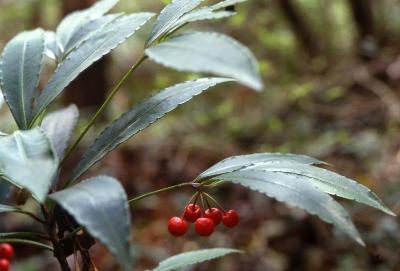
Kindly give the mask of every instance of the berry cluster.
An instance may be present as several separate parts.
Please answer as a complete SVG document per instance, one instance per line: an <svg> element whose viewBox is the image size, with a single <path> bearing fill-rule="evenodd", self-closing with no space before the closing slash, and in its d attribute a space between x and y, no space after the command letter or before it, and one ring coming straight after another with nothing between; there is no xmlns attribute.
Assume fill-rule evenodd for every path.
<svg viewBox="0 0 400 271"><path fill-rule="evenodd" d="M195 202L187 205L184 210L182 217L178 217L176 216L171 218L168 223L168 229L171 234L175 236L180 236L186 233L188 226L187 222L194 223L195 231L201 236L208 236L212 234L216 225L220 224L221 220L226 227L232 228L236 226L239 222L239 218L238 213L234 210L225 211L222 209L211 207L206 198L208 208L203 212L201 207L196 204L197 196L196 197ZM201 197L203 203L203 195L201 192L196 194ZM210 199L217 203L213 198ZM211 196L207 194L208 197L212 197Z"/></svg>
<svg viewBox="0 0 400 271"><path fill-rule="evenodd" d="M11 245L7 243L2 243L4 244L0 244L0 271L9 271L10 267L10 263L11 259L14 254L14 250L12 246Z"/></svg>

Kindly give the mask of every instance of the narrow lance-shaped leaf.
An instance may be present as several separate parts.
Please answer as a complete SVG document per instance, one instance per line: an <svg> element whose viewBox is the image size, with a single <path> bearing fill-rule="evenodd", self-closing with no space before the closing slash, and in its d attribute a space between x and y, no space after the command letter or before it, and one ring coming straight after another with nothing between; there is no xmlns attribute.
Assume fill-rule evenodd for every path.
<svg viewBox="0 0 400 271"><path fill-rule="evenodd" d="M2 178L20 187L25 188L31 192L35 198L41 202L44 201L53 178L58 168L58 161L51 148L51 144L44 132L37 128L36 129L24 131L16 131L11 135L0 137L0 174Z"/></svg>
<svg viewBox="0 0 400 271"><path fill-rule="evenodd" d="M206 20L220 19L232 16L236 14L235 12L227 11L216 11L214 10L210 7L201 7L203 8L196 9L182 16L176 23L172 31L177 29L182 26L188 23L193 22L199 21Z"/></svg>
<svg viewBox="0 0 400 271"><path fill-rule="evenodd" d="M285 161L309 165L316 164L324 164L324 162L309 156L303 155L292 154L274 153L258 153L254 154L233 156L225 159L217 163L200 174L196 179L201 180L216 176L220 174L232 172L237 170L256 165L266 163L273 163Z"/></svg>
<svg viewBox="0 0 400 271"><path fill-rule="evenodd" d="M39 80L39 76L42 68L42 62L44 54L44 35L42 30L38 29L33 31L25 32L20 33L9 42L4 49L0 66L0 85L15 120L20 129L27 129L32 112L33 104L36 91Z"/></svg>
<svg viewBox="0 0 400 271"><path fill-rule="evenodd" d="M215 10L221 9L238 4L240 3L247 2L247 0L225 0L211 6L212 9Z"/></svg>
<svg viewBox="0 0 400 271"><path fill-rule="evenodd" d="M49 138L52 143L54 151L59 159L62 159L73 131L75 127L78 120L79 114L78 108L74 105L70 105L69 107L65 108L49 114L43 119L41 126Z"/></svg>
<svg viewBox="0 0 400 271"><path fill-rule="evenodd" d="M89 20L84 24L77 28L71 35L68 41L64 46L64 51L63 55L64 57L70 53L74 49L80 45L83 41L87 39L98 30L103 28L106 25L113 21L117 18L122 16L122 14L112 14Z"/></svg>
<svg viewBox="0 0 400 271"><path fill-rule="evenodd" d="M225 181L230 181L234 183L239 184L259 192L295 207L303 209L309 213L318 216L323 220L334 225L337 228L348 235L361 245L365 245L345 209L332 198L317 188L308 181L289 174L281 173L277 173L259 170L252 170L246 169L220 175L215 179Z"/></svg>
<svg viewBox="0 0 400 271"><path fill-rule="evenodd" d="M159 265L152 271L171 271L180 269L194 264L203 262L225 256L229 254L236 253L242 253L242 251L234 249L224 248L213 248L211 249L205 249L192 251L178 254L171 257L159 263Z"/></svg>
<svg viewBox="0 0 400 271"><path fill-rule="evenodd" d="M100 176L89 179L67 189L49 195L50 198L54 200L59 204L81 225L95 238L99 239L112 253L117 259L124 270L131 270L130 239L130 214L128 208L127 198L124 190L119 182L113 178L105 176Z"/></svg>
<svg viewBox="0 0 400 271"><path fill-rule="evenodd" d="M228 1L223 1L214 5L205 7L198 8L189 12L184 15L176 22L174 27L172 31L188 23L193 22L205 20L209 20L220 19L232 16L237 13L233 11L224 10L220 10L239 3L245 2L247 0L226 0Z"/></svg>
<svg viewBox="0 0 400 271"><path fill-rule="evenodd" d="M190 81L172 86L142 101L105 128L99 136L86 152L83 157L79 162L76 168L74 169L70 180L75 180L95 163L120 144L147 127L166 114L174 109L179 105L188 101L193 97L214 86L220 83L231 81L231 79L221 78L205 78L192 81Z"/></svg>
<svg viewBox="0 0 400 271"><path fill-rule="evenodd" d="M256 165L252 168L268 171L275 173L284 173L288 175L296 176L299 178L306 179L323 192L349 199L371 206L391 215L395 215L391 210L386 207L376 194L366 187L355 181L328 170L325 169L304 164L299 164L282 161L278 163L273 163Z"/></svg>
<svg viewBox="0 0 400 271"><path fill-rule="evenodd" d="M172 0L172 2L163 9L154 24L150 34L146 42L146 47L152 43L165 34L169 33L173 29L175 28L178 21L179 21L180 17L189 12L198 6L204 0Z"/></svg>
<svg viewBox="0 0 400 271"><path fill-rule="evenodd" d="M160 64L180 71L201 72L208 72L223 76L231 77L248 86L256 90L261 90L263 86L260 76L258 72L257 61L249 49L235 40L225 35L208 32L191 32L175 36L155 46L148 48L145 52L151 59Z"/></svg>
<svg viewBox="0 0 400 271"><path fill-rule="evenodd" d="M118 18L97 31L90 38L86 40L77 48L71 52L68 56L59 66L45 87L39 98L35 108L32 122L64 89L74 79L83 71L132 35L146 22L154 15L150 13L139 13Z"/></svg>
<svg viewBox="0 0 400 271"><path fill-rule="evenodd" d="M56 35L56 33L51 31L46 31L44 32L45 46L45 55L50 58L54 60L58 60L60 58L61 52L61 46L58 41Z"/></svg>
<svg viewBox="0 0 400 271"><path fill-rule="evenodd" d="M65 46L69 43L70 39L81 26L85 24L89 21L100 17L106 13L116 5L120 0L101 0L89 8L84 10L77 11L72 13L67 16L62 20L57 28L57 38L61 45L64 50Z"/></svg>

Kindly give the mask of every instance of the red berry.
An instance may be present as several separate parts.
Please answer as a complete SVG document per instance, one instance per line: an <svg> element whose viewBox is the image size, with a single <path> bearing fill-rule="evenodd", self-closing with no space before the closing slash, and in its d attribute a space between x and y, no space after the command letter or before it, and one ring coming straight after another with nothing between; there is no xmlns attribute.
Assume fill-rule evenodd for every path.
<svg viewBox="0 0 400 271"><path fill-rule="evenodd" d="M239 222L239 218L238 213L234 210L230 210L223 214L222 220L224 225L231 228L236 226Z"/></svg>
<svg viewBox="0 0 400 271"><path fill-rule="evenodd" d="M188 227L186 221L179 217L173 217L169 220L168 225L168 229L171 234L175 236L180 236L184 234L187 230Z"/></svg>
<svg viewBox="0 0 400 271"><path fill-rule="evenodd" d="M200 206L196 204L190 204L186 206L183 216L186 221L190 222L194 222L199 218L201 217L202 212Z"/></svg>
<svg viewBox="0 0 400 271"><path fill-rule="evenodd" d="M2 243L4 244L0 244L0 259L5 259L10 260L14 254L14 250L12 246L11 245L7 243Z"/></svg>
<svg viewBox="0 0 400 271"><path fill-rule="evenodd" d="M217 225L221 222L222 219L222 215L219 209L217 208L210 208L205 211L204 217L209 218L212 220L213 220L214 224Z"/></svg>
<svg viewBox="0 0 400 271"><path fill-rule="evenodd" d="M9 261L6 259L0 259L0 271L9 271L10 265Z"/></svg>
<svg viewBox="0 0 400 271"><path fill-rule="evenodd" d="M210 218L198 218L195 223L195 229L197 233L201 236L208 236L213 232L215 224L214 223Z"/></svg>

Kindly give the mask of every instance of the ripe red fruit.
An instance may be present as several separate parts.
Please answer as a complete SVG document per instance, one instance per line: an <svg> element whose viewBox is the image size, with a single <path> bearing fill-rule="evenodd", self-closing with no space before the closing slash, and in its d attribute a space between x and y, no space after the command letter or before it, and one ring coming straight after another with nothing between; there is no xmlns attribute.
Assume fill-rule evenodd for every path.
<svg viewBox="0 0 400 271"><path fill-rule="evenodd" d="M197 233L201 236L208 236L213 232L215 224L214 224L213 220L212 220L209 218L203 217L205 218L198 218L195 223L195 229Z"/></svg>
<svg viewBox="0 0 400 271"><path fill-rule="evenodd" d="M202 212L200 206L196 204L190 204L186 206L185 209L183 216L186 221L191 222L195 222L197 219L201 217Z"/></svg>
<svg viewBox="0 0 400 271"><path fill-rule="evenodd" d="M238 213L234 210L230 210L223 214L222 220L224 225L231 228L236 226L239 222L239 218Z"/></svg>
<svg viewBox="0 0 400 271"><path fill-rule="evenodd" d="M10 265L9 261L6 259L0 259L0 271L9 271Z"/></svg>
<svg viewBox="0 0 400 271"><path fill-rule="evenodd" d="M168 229L171 234L175 236L180 236L184 234L187 230L188 227L186 221L179 217L173 217L169 220L168 225Z"/></svg>
<svg viewBox="0 0 400 271"><path fill-rule="evenodd" d="M11 245L7 243L2 243L4 244L0 244L0 259L5 259L10 260L14 254L14 250L12 246Z"/></svg>
<svg viewBox="0 0 400 271"><path fill-rule="evenodd" d="M204 217L209 218L213 221L215 225L217 225L221 222L222 218L222 215L219 209L217 208L210 208L205 211Z"/></svg>

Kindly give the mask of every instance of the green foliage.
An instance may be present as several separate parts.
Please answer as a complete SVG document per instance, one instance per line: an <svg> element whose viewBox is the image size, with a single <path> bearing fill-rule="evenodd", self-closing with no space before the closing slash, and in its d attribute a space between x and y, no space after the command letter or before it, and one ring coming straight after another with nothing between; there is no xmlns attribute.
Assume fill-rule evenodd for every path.
<svg viewBox="0 0 400 271"><path fill-rule="evenodd" d="M188 266L210 260L225 256L226 255L234 253L242 253L242 251L233 249L223 248L215 248L209 249L197 250L178 254L167 259L161 262L153 271L171 271L181 269Z"/></svg>
<svg viewBox="0 0 400 271"><path fill-rule="evenodd" d="M96 61L108 53L122 42L132 35L148 20L153 16L151 13L138 13L140 14L135 14L117 17L117 18L96 31L84 42L74 50L62 61L38 98L30 124L31 126L36 119L46 108L65 88L73 80L82 72Z"/></svg>
<svg viewBox="0 0 400 271"><path fill-rule="evenodd" d="M58 165L58 159L53 153L50 142L46 135L38 127L32 130L22 131L18 130L11 135L0 137L0 174L2 178L22 188L28 189L39 202L44 202L50 186L56 173Z"/></svg>
<svg viewBox="0 0 400 271"><path fill-rule="evenodd" d="M195 8L200 5L203 0L174 0L162 10L157 18L156 22L154 24L150 34L146 42L146 46L148 46L158 39L171 32L175 28L179 21L181 17Z"/></svg>
<svg viewBox="0 0 400 271"><path fill-rule="evenodd" d="M78 108L74 105L70 105L69 107L53 112L49 114L44 118L42 122L41 127L49 138L53 145L53 148L55 153L59 159L62 159L65 151L68 145L68 143L72 135L74 129L77 123L79 117L79 113Z"/></svg>
<svg viewBox="0 0 400 271"><path fill-rule="evenodd" d="M0 66L0 85L6 100L17 124L20 129L27 129L32 115L32 110L40 73L41 72L44 53L44 35L42 30L39 29L34 31L24 32L18 35L10 41L4 49Z"/></svg>
<svg viewBox="0 0 400 271"><path fill-rule="evenodd" d="M130 216L125 191L119 182L113 178L104 176L99 176L84 181L74 186L52 194L48 196L59 204L68 212L94 237L100 240L113 253L125 270L131 270L130 239Z"/></svg>
<svg viewBox="0 0 400 271"><path fill-rule="evenodd" d="M146 54L153 60L165 66L173 68L180 71L203 72L210 72L221 76L225 76L237 79L240 82L257 90L261 90L263 86L261 79L258 72L257 61L251 52L243 45L229 37L221 34L206 32L189 32L174 37L153 47L146 49Z"/></svg>
<svg viewBox="0 0 400 271"><path fill-rule="evenodd" d="M147 127L174 109L179 105L188 101L193 97L214 86L220 83L231 81L231 79L217 78L205 78L192 81L190 81L167 88L144 100L106 127L96 140L89 148L74 170L72 174L71 180L75 180L83 173L99 160L119 145Z"/></svg>
<svg viewBox="0 0 400 271"><path fill-rule="evenodd" d="M145 44L145 51L137 64L133 65L116 85L104 103L98 110L73 145L66 151L79 116L78 109L73 105L67 108L45 115L49 106L78 75L134 34L152 17L153 13L119 14L104 15L117 4L119 0L103 0L86 10L75 12L63 19L55 31L36 30L19 34L5 46L0 67L0 78L1 88L19 129L10 135L0 135L0 200L9 193L9 187L3 185L4 181L30 191L41 207L44 221L18 207L0 204L0 212L17 212L27 214L43 225L47 232L45 240L51 240L52 246L34 241L17 239L27 234L0 234L0 242L8 241L23 242L53 250L64 270L69 270L62 251L68 244L63 232L57 232L64 221L57 220L53 207L55 203L67 211L80 226L68 233L68 237L77 240L77 233L82 227L95 238L99 239L114 255L124 270L131 270L130 239L130 217L127 197L120 183L114 178L103 176L94 177L76 184L80 176L112 150L176 108L211 87L230 81L237 81L257 91L262 90L263 86L256 59L249 49L229 36L211 32L190 32L174 35L189 23L203 20L218 19L234 15L235 11L223 10L244 0L226 0L210 6L200 6L203 0L174 0L164 8L157 18ZM394 215L370 189L352 180L333 172L316 166L324 163L310 156L276 153L261 153L227 158L202 173L191 183L184 183L194 188L204 185L214 186L223 182L233 182L257 191L293 206L301 208L338 228L360 244L365 245L346 210L329 195L335 195L365 204ZM228 78L204 78L173 85L144 99L107 126L85 153L66 182L60 182L58 172L64 169L62 161L66 160L127 79L147 57L160 64L181 71L211 73ZM184 253L163 261L155 270L171 270L240 251L229 249L211 249ZM57 67L41 92L37 90L45 54L54 59ZM184 186L179 184L133 198L130 202L161 192ZM304 97L297 94L296 100Z"/></svg>

